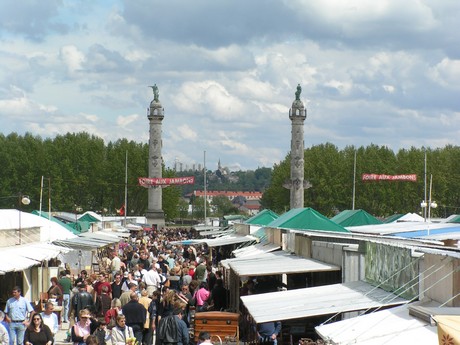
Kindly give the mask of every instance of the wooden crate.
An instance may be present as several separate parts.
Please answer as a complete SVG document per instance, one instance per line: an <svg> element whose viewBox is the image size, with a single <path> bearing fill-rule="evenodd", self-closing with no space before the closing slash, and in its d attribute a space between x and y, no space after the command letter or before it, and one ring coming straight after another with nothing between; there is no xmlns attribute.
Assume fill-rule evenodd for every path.
<svg viewBox="0 0 460 345"><path fill-rule="evenodd" d="M219 336L222 340L226 339L230 339L237 342L239 345L239 315L240 314L236 313L212 311L210 312L201 312L195 313L194 322L194 337L195 341L197 340L200 332L204 331L209 332L211 336Z"/></svg>

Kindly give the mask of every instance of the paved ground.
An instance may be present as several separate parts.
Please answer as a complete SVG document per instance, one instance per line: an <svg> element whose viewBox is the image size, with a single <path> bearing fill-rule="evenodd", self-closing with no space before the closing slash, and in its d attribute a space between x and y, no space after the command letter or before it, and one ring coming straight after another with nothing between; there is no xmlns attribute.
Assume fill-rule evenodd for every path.
<svg viewBox="0 0 460 345"><path fill-rule="evenodd" d="M60 329L56 335L55 338L55 344L70 344L70 343L65 341L65 340L67 337L67 332L69 328L69 323L62 323Z"/></svg>

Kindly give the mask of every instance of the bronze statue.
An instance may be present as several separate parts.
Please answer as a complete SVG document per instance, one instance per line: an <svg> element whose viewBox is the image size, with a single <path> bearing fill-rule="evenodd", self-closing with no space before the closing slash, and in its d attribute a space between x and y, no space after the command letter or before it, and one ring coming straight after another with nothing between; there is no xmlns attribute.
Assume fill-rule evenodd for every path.
<svg viewBox="0 0 460 345"><path fill-rule="evenodd" d="M156 84L152 85L154 86L148 86L151 87L154 95L154 101L157 102L159 101L159 90Z"/></svg>
<svg viewBox="0 0 460 345"><path fill-rule="evenodd" d="M297 89L297 91L295 93L296 100L300 100L300 96L302 89L300 85L301 84L298 84Z"/></svg>

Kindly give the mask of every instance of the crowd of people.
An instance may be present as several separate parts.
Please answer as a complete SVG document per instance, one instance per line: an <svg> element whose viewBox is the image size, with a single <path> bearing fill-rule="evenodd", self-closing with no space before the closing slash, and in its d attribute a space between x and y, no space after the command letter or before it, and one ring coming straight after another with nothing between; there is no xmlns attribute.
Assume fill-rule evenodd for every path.
<svg viewBox="0 0 460 345"><path fill-rule="evenodd" d="M5 332L0 324L0 344L51 345L61 323L70 323L67 340L75 345L90 344L104 345L110 340L113 345L146 345L175 343L179 345L187 345L192 337L189 331L192 312L215 311L223 311L227 309L228 291L224 288L222 273L215 264L227 253L220 251L211 253L206 245L185 246L178 244L177 240L193 237L189 229L164 229L160 231L140 232L120 241L117 245L99 253L99 270L74 272L65 269L60 272L59 277L51 277L48 299L41 313L35 313L30 304L21 294L20 287L13 289L13 296L8 302L4 314L0 312L0 318L5 317L8 322L9 330ZM209 343L209 334L204 334L200 343ZM59 309L60 313L54 313L54 308Z"/></svg>

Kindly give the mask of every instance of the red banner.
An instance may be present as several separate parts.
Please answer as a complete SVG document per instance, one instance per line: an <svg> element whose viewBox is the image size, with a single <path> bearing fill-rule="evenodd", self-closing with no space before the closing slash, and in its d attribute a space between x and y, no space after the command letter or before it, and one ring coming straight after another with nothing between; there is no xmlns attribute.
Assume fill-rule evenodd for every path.
<svg viewBox="0 0 460 345"><path fill-rule="evenodd" d="M144 187L159 186L180 185L190 184L194 184L195 177L193 176L189 176L191 177L186 177L164 178L149 178L139 177L138 179L139 185Z"/></svg>
<svg viewBox="0 0 460 345"><path fill-rule="evenodd" d="M417 180L417 175L415 174L390 175L381 174L362 174L362 181L403 181L416 182Z"/></svg>

